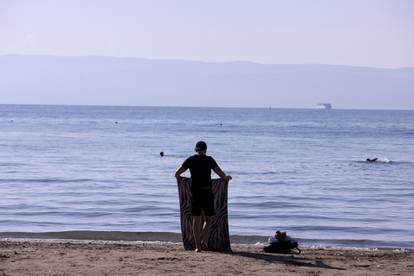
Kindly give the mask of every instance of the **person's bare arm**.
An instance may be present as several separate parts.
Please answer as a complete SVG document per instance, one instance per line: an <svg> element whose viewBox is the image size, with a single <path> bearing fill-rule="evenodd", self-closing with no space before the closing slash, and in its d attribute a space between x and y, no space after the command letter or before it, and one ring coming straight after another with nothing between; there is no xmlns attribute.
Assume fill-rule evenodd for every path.
<svg viewBox="0 0 414 276"><path fill-rule="evenodd" d="M220 178L224 180L228 180L232 179L232 177L228 175L227 175L223 172L219 166L218 166L214 168L213 169L213 170Z"/></svg>
<svg viewBox="0 0 414 276"><path fill-rule="evenodd" d="M188 168L186 168L182 166L178 168L175 174L175 176L177 179L181 177L181 174L185 172L187 169Z"/></svg>

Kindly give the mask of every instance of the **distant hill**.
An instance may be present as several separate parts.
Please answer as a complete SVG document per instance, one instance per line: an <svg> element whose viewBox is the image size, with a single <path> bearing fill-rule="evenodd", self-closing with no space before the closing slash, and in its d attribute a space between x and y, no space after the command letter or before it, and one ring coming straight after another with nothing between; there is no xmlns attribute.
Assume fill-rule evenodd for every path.
<svg viewBox="0 0 414 276"><path fill-rule="evenodd" d="M139 105L166 106L191 106L294 107L314 107L317 103L324 102L332 103L334 108L365 108L414 109L414 68L390 69L326 65L269 65L246 62L211 63L175 60L160 60L132 58L98 57L68 57L48 56L0 55L0 103L59 104Z"/></svg>

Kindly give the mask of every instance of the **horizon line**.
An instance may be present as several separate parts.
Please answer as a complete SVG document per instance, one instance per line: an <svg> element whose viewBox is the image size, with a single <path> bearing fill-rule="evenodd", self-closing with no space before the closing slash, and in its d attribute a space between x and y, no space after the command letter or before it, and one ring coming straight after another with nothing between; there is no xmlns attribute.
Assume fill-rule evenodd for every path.
<svg viewBox="0 0 414 276"><path fill-rule="evenodd" d="M325 110L328 112L333 110L366 111L414 111L414 109L406 109L384 108L377 108L373 109L369 108L337 108L333 107L332 109L317 108L315 103L315 107L275 107L271 106L265 107L254 107L232 106L192 106L184 105L180 106L158 105L119 105L97 104L50 104L28 103L0 103L0 106L8 105L21 106L57 106L70 107L70 106L77 107L127 107L150 108L196 108L203 109L201 108L210 109L264 109L268 110L275 109L290 109L321 110Z"/></svg>
<svg viewBox="0 0 414 276"><path fill-rule="evenodd" d="M0 54L0 57L14 56L43 57L51 57L74 58L103 58L126 59L148 60L153 61L171 61L190 62L210 64L220 64L243 63L257 65L267 66L278 65L293 66L297 65L304 66L331 66L346 67L363 68L378 69L393 70L410 69L414 69L414 66L394 67L381 67L365 65L334 64L320 63L267 63L252 61L245 60L219 61L207 61L192 59L168 58L154 58L131 56L126 56L104 55L67 55L45 54L29 54L9 53L7 54Z"/></svg>

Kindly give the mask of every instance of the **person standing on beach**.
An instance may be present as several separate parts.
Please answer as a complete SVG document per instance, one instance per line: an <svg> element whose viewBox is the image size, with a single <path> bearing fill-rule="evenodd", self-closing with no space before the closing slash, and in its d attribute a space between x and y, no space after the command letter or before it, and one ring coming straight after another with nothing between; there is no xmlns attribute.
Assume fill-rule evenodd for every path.
<svg viewBox="0 0 414 276"><path fill-rule="evenodd" d="M212 192L211 169L223 180L230 180L232 177L224 173L213 158L213 157L206 155L207 151L207 144L203 141L196 142L195 150L196 154L188 157L175 173L175 176L178 180L184 172L188 169L190 170L192 183L191 188L192 197L191 206L191 210L193 218L193 233L196 246L196 252L201 252L203 246L206 246L203 240L208 232L210 224L211 218L215 214L214 207L214 196ZM206 223L203 225L202 213L204 212Z"/></svg>

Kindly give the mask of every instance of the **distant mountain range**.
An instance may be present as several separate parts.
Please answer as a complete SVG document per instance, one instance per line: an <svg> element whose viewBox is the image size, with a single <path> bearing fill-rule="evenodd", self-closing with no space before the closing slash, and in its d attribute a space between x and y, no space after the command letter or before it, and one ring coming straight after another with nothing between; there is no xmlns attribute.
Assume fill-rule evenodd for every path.
<svg viewBox="0 0 414 276"><path fill-rule="evenodd" d="M57 104L139 105L164 106L218 106L241 107L315 107L318 102L329 102L336 108L403 109L414 109L414 68L388 69L330 65L273 65L241 62L210 63L193 61L106 57L93 56L75 57L20 55L0 55L0 103Z"/></svg>

